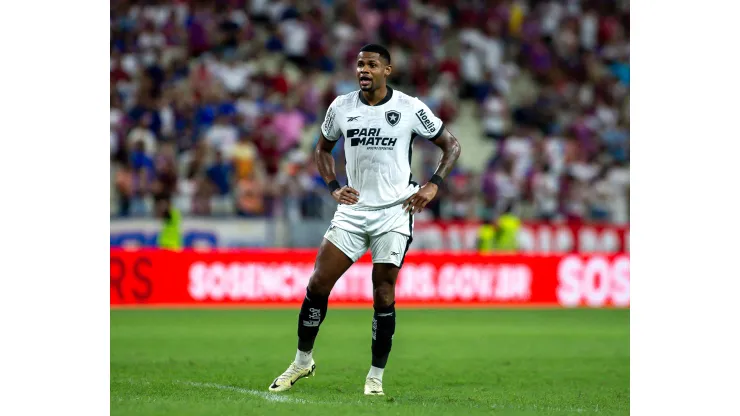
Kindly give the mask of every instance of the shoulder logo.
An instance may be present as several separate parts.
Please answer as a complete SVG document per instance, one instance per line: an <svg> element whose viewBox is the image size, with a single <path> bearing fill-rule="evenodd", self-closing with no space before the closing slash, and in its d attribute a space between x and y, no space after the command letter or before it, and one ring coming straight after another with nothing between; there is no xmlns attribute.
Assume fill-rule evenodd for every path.
<svg viewBox="0 0 740 416"><path fill-rule="evenodd" d="M390 111L386 111L385 116L387 122L392 126L396 126L399 122L401 117L401 113L395 110L388 110Z"/></svg>
<svg viewBox="0 0 740 416"><path fill-rule="evenodd" d="M324 131L327 132L331 133L333 127L335 115L334 107L330 107L326 114L323 126Z"/></svg>
<svg viewBox="0 0 740 416"><path fill-rule="evenodd" d="M431 119L429 118L424 109L421 109L414 114L420 122L422 126L427 132L434 133L436 129Z"/></svg>

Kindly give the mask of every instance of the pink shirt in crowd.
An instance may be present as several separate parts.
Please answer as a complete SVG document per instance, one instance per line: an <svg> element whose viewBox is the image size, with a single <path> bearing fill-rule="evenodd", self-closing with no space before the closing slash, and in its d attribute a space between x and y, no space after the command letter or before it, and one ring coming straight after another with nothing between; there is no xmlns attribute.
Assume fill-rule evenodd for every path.
<svg viewBox="0 0 740 416"><path fill-rule="evenodd" d="M300 139L301 132L304 126L304 117L297 109L289 112L281 112L276 114L273 119L273 127L278 139L278 145L281 151L288 149L298 143Z"/></svg>

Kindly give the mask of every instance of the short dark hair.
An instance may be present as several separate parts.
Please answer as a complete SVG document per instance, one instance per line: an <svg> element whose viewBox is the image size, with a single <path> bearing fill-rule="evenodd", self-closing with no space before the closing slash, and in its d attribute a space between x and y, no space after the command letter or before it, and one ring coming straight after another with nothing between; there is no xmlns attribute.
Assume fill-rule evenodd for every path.
<svg viewBox="0 0 740 416"><path fill-rule="evenodd" d="M378 53L389 65L391 62L391 58L390 54L386 48L381 45L377 44L367 44L360 49L360 52L365 52Z"/></svg>

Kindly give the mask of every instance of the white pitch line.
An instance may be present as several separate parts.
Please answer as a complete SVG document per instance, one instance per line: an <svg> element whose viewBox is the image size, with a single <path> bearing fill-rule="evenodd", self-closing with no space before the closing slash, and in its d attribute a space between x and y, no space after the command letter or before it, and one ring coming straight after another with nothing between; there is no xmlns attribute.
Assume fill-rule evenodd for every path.
<svg viewBox="0 0 740 416"><path fill-rule="evenodd" d="M230 386L213 383L206 383L186 381L179 381L178 379L177 383L195 387L210 388L221 390L231 391L261 398L268 401L286 403L315 404L324 404L327 402L318 402L295 398L279 394ZM598 413L601 411L597 408L589 410L581 408L567 408L535 405L529 406L499 405L491 403L490 408L495 409L523 410L530 411L547 411L584 413L582 412ZM357 404L364 404L367 402L359 399ZM427 406L424 402L421 406L425 407ZM341 404L349 404L349 402L340 403Z"/></svg>
<svg viewBox="0 0 740 416"><path fill-rule="evenodd" d="M185 381L177 381L177 383L198 387L210 388L231 391L261 398L267 401L289 403L298 403L305 404L314 402L303 399L293 398L278 394L248 389L241 388L233 386L223 385L212 383L205 383Z"/></svg>
<svg viewBox="0 0 740 416"><path fill-rule="evenodd" d="M581 408L568 408L545 406L534 405L530 406L520 406L508 405L504 406L494 404L489 407L496 409L522 410L527 411L546 411L550 412L554 411L557 412L584 413L582 412L598 413L600 412L598 408L588 410Z"/></svg>

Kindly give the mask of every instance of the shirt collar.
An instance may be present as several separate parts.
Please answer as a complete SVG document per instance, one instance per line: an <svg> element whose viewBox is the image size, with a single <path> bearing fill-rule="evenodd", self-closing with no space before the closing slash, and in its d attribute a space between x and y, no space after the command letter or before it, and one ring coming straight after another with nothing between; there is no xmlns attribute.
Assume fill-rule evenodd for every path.
<svg viewBox="0 0 740 416"><path fill-rule="evenodd" d="M392 97L393 93L393 89L389 86L386 86L387 90L387 93L385 97L379 102L374 106L379 106L384 104L388 102ZM362 91L360 91L359 96L360 101L364 104L369 106L373 106L363 97Z"/></svg>

